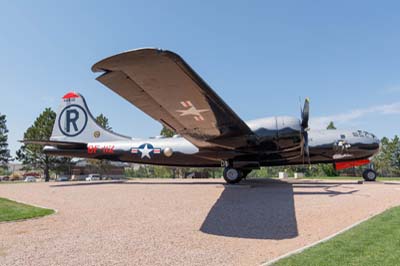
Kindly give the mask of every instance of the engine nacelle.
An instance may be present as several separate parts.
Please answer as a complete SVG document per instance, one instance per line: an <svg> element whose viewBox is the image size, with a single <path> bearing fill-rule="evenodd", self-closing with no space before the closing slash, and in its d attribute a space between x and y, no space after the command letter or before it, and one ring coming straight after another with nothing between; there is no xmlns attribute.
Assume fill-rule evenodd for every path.
<svg viewBox="0 0 400 266"><path fill-rule="evenodd" d="M269 142L272 141L277 144L276 150L284 150L299 147L301 147L302 139L302 133L301 122L298 118L285 116L281 116L277 117L273 117L254 120L247 123L251 130L263 141Z"/></svg>

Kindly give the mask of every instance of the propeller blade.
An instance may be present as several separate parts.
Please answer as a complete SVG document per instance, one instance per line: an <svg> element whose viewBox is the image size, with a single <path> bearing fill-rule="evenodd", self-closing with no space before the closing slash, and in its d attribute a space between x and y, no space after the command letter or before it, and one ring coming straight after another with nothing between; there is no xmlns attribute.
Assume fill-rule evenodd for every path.
<svg viewBox="0 0 400 266"><path fill-rule="evenodd" d="M310 102L309 98L306 98L303 109L302 110L302 123L301 125L304 130L308 129L309 125L309 116L310 106L309 108Z"/></svg>
<svg viewBox="0 0 400 266"><path fill-rule="evenodd" d="M308 164L310 164L310 155L309 144L308 133L307 130L304 134L304 154L307 158Z"/></svg>
<svg viewBox="0 0 400 266"><path fill-rule="evenodd" d="M301 153L303 157L303 165L305 162L305 157L307 157L308 164L310 164L311 160L310 159L309 140L308 138L309 122L310 102L309 98L308 97L305 100L304 106L301 110L301 123L303 138L303 144Z"/></svg>

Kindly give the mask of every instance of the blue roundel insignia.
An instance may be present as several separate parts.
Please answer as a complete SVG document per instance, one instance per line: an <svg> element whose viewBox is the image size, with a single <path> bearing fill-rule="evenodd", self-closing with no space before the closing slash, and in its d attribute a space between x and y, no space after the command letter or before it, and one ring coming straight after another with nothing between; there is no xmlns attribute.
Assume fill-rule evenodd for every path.
<svg viewBox="0 0 400 266"><path fill-rule="evenodd" d="M146 143L145 143L136 148L132 148L131 151L132 154L139 154L143 160L145 158L151 159L151 157L155 154L159 154L161 153L161 149L159 148L154 148L152 144Z"/></svg>

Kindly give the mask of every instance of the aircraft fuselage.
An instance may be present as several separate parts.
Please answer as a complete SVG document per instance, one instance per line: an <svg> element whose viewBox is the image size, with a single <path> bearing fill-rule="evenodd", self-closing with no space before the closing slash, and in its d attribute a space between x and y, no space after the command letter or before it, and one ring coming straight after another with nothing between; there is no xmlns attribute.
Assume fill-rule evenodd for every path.
<svg viewBox="0 0 400 266"><path fill-rule="evenodd" d="M94 158L137 163L189 167L220 167L222 161L232 161L250 168L257 168L257 166L273 166L303 164L330 163L368 159L379 151L379 141L374 135L364 131L336 130L309 130L309 160L302 155L302 139L298 119L288 117L275 117L251 121L247 123L257 137L257 143L243 150L239 149L228 151L224 149L201 150L184 138L177 136L170 138L159 137L144 139L138 139L88 143L86 149L60 148L53 146L46 146L45 151L50 154L86 158Z"/></svg>

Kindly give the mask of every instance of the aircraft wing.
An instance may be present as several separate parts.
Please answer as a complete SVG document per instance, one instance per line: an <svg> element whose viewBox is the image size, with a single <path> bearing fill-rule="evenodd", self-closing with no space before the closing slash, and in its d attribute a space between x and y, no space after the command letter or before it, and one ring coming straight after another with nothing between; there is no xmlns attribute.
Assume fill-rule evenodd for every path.
<svg viewBox="0 0 400 266"><path fill-rule="evenodd" d="M95 64L91 70L95 72L104 72L97 80L155 119L184 137L200 148L208 148L219 147L233 149L247 146L254 141L255 136L250 129L237 115L210 87L179 55L169 51L154 49L140 49L119 54L105 59Z"/></svg>

